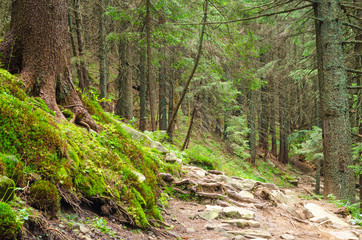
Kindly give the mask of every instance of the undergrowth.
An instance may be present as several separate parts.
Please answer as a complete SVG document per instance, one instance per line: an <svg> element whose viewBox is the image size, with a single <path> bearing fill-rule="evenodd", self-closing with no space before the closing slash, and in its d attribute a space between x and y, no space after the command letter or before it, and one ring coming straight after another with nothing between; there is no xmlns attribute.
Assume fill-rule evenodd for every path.
<svg viewBox="0 0 362 240"><path fill-rule="evenodd" d="M148 219L152 218L161 220L161 216L156 206L156 202L161 192L158 186L158 171L166 171L171 168L161 161L162 154L136 142L124 131L118 119L104 112L95 97L81 96L86 107L102 130L97 134L91 134L85 129L65 121L61 122L56 121L54 112L48 109L43 100L39 98L31 98L26 95L23 89L23 84L5 70L0 69L0 173L13 179L18 187L23 187L28 183L45 180L65 193L72 193L79 198L90 199L98 198L109 199L116 202L130 213L137 226L144 228L149 226ZM43 210L48 207L38 207ZM141 179L142 174L146 179Z"/></svg>

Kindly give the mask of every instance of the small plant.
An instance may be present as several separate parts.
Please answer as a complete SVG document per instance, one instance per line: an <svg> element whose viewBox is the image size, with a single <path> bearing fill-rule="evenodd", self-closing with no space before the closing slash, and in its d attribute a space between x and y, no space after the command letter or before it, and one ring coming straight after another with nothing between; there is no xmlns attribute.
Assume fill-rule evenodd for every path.
<svg viewBox="0 0 362 240"><path fill-rule="evenodd" d="M115 237L116 235L111 229L111 228L107 226L107 221L103 218L98 218L94 219L92 223L99 231L112 237Z"/></svg>
<svg viewBox="0 0 362 240"><path fill-rule="evenodd" d="M44 180L40 180L31 185L30 190L30 204L34 207L43 211L47 213L52 217L56 216L57 211L60 209L60 198L59 194L55 185L48 181Z"/></svg>
<svg viewBox="0 0 362 240"><path fill-rule="evenodd" d="M0 239L14 239L16 236L21 227L21 223L19 221L16 216L16 214L13 210L7 203L1 202L0 203Z"/></svg>

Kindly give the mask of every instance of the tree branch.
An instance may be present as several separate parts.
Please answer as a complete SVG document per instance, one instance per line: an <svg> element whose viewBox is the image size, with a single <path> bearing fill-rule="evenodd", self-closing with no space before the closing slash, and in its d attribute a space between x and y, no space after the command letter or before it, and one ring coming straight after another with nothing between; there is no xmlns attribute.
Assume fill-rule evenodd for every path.
<svg viewBox="0 0 362 240"><path fill-rule="evenodd" d="M184 99L189 85L193 77L198 65L200 59L202 48L203 39L205 31L206 26L207 16L208 0L205 0L204 18L203 19L202 28L199 43L198 51L197 56L195 60L194 66L187 81L185 86L184 87L180 100L179 100L173 113L168 125L167 130L168 135L171 133L176 116L181 104Z"/></svg>
<svg viewBox="0 0 362 240"><path fill-rule="evenodd" d="M362 74L362 71L361 70L353 69L346 69L347 72L355 73Z"/></svg>
<svg viewBox="0 0 362 240"><path fill-rule="evenodd" d="M362 89L362 86L347 86L347 89Z"/></svg>
<svg viewBox="0 0 362 240"><path fill-rule="evenodd" d="M343 25L351 27L359 30L362 31L362 28L356 25L346 22L342 22Z"/></svg>
<svg viewBox="0 0 362 240"><path fill-rule="evenodd" d="M295 11L309 7L313 7L312 6L310 3L309 5L305 5L297 8L290 9L277 12L268 13L266 14L262 14L257 16L244 18L234 20L224 21L215 22L199 23L171 23L174 25L207 25L224 24L233 23L243 21L257 19L263 17L271 16L280 14L285 13L287 13Z"/></svg>

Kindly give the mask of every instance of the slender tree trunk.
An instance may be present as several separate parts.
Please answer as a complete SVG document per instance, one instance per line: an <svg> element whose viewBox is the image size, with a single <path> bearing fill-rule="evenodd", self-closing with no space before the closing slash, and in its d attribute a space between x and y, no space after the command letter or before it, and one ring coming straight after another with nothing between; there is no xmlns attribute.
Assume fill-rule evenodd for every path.
<svg viewBox="0 0 362 240"><path fill-rule="evenodd" d="M73 55L77 60L78 58L78 54L75 43L75 36L74 31L72 18L70 10L71 8L69 5L68 10L68 21L70 36L70 41L73 54ZM75 63L76 67L76 68L78 79L80 82L81 76L81 69L78 61Z"/></svg>
<svg viewBox="0 0 362 240"><path fill-rule="evenodd" d="M99 7L98 11L99 17L99 51L99 78L100 90L100 94L99 99L103 99L107 97L107 72L106 68L107 66L107 62L106 57L107 59L106 50L106 41L105 36L106 38L105 21L104 4L104 0L99 0Z"/></svg>
<svg viewBox="0 0 362 240"><path fill-rule="evenodd" d="M164 57L163 55L160 65L161 64L159 71L159 129L162 130L167 130L167 110L166 91L166 65L165 67L166 57L164 53Z"/></svg>
<svg viewBox="0 0 362 240"><path fill-rule="evenodd" d="M275 79L272 78L271 80L270 93L271 104L270 111L270 126L271 144L271 149L270 153L274 156L276 157L277 155L277 150L276 131L276 111L275 109L277 104L276 101L277 95L276 97L276 92Z"/></svg>
<svg viewBox="0 0 362 240"><path fill-rule="evenodd" d="M193 109L191 116L191 117L188 130L187 134L182 147L181 150L182 151L186 149L190 140L193 123L196 115L197 110L196 109L196 105Z"/></svg>
<svg viewBox="0 0 362 240"><path fill-rule="evenodd" d="M320 0L316 5L316 19L321 19L320 28L320 37L322 50L317 53L322 55L318 57L323 59L319 69L324 74L323 81L321 85L321 109L323 125L324 180L325 186L324 196L326 197L330 194L334 194L337 198L348 199L354 201L354 192L355 182L353 170L348 167L352 164L351 147L351 138L349 118L349 110L346 83L347 84L345 65L344 52L342 46L342 41L343 37L341 21L337 18L343 15L338 0Z"/></svg>
<svg viewBox="0 0 362 240"><path fill-rule="evenodd" d="M8 66L11 73L19 73L22 80L28 93L33 96L38 96L42 98L50 109L56 112L58 117L65 119L60 110L57 104L62 104L74 112L76 117L75 122L91 129L97 130L97 126L84 106L70 78L70 55L67 12L67 0L17 0L12 2L11 24L10 29L4 39L0 44L0 61L6 66Z"/></svg>
<svg viewBox="0 0 362 240"><path fill-rule="evenodd" d="M124 91L126 87L126 76L127 62L126 51L127 45L125 37L121 37L120 39L119 46L119 59L118 70L117 83L118 97L115 109L115 114L119 116L124 117L124 99L125 99L124 95Z"/></svg>
<svg viewBox="0 0 362 240"><path fill-rule="evenodd" d="M262 149L263 149L264 155L264 159L265 159L268 153L268 140L269 120L270 111L269 108L268 85L266 85L261 88L261 112L260 116L259 137L259 144Z"/></svg>
<svg viewBox="0 0 362 240"><path fill-rule="evenodd" d="M151 127L152 131L156 131L155 112L156 99L155 96L155 87L156 87L152 77L151 76L152 67L151 64L151 23L150 4L150 0L146 0L146 29L147 49L147 75L148 93L149 97L150 109Z"/></svg>
<svg viewBox="0 0 362 240"><path fill-rule="evenodd" d="M121 106L123 114L123 117L128 120L131 120L133 116L133 92L132 88L133 82L132 59L133 56L132 53L133 46L132 48L132 43L128 41L126 41L126 70L126 74L124 84L124 88L121 90L123 91L122 98L122 106Z"/></svg>
<svg viewBox="0 0 362 240"><path fill-rule="evenodd" d="M141 50L140 55L139 71L140 83L140 112L139 129L140 131L144 131L146 130L147 122L147 105L146 101L147 89L147 83L145 73L145 67L146 57L145 53Z"/></svg>
<svg viewBox="0 0 362 240"><path fill-rule="evenodd" d="M248 99L248 115L247 120L248 118L249 137L250 155L250 161L252 165L255 165L256 155L256 129L255 125L256 121L255 100L255 93L253 90L249 90L247 97Z"/></svg>
<svg viewBox="0 0 362 240"><path fill-rule="evenodd" d="M90 85L88 73L84 59L84 52L83 48L84 44L83 37L81 31L81 20L80 13L79 15L80 9L79 0L73 0L74 13L76 26L77 40L78 44L79 60L80 71L78 71L78 74L79 86L82 90L83 91L88 91L89 89L89 85Z"/></svg>
<svg viewBox="0 0 362 240"><path fill-rule="evenodd" d="M204 11L203 24L200 37L198 51L194 64L194 66L192 70L181 95L181 97L177 104L175 108L172 116L170 120L169 119L169 124L167 130L167 132L169 135L171 130L172 132L174 122L176 118L178 110L180 107L186 94L189 85L198 66L202 50L203 39L206 25L207 18L208 0L205 0Z"/></svg>

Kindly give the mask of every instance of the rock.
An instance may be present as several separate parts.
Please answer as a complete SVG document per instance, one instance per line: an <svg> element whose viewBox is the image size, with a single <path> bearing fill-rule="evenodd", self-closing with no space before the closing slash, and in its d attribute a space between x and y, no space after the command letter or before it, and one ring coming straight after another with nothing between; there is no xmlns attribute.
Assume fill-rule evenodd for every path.
<svg viewBox="0 0 362 240"><path fill-rule="evenodd" d="M222 182L228 185L232 185L231 184L233 180L233 179L230 178L230 177L223 175L219 175L215 177L215 181L216 180L220 182Z"/></svg>
<svg viewBox="0 0 362 240"><path fill-rule="evenodd" d="M2 176L0 179L0 200L5 202L10 201L13 199L15 190L15 182L11 179L5 176Z"/></svg>
<svg viewBox="0 0 362 240"><path fill-rule="evenodd" d="M239 194L241 197L247 198L254 199L254 195L248 191L242 190L244 191L240 191Z"/></svg>
<svg viewBox="0 0 362 240"><path fill-rule="evenodd" d="M222 209L221 215L222 215L229 218L240 219L254 219L255 217L255 212L243 208L237 207L226 207Z"/></svg>
<svg viewBox="0 0 362 240"><path fill-rule="evenodd" d="M213 230L217 227L214 225L210 224L206 224L205 227L207 230Z"/></svg>
<svg viewBox="0 0 362 240"><path fill-rule="evenodd" d="M223 208L219 206L216 206L206 205L206 210L202 212L199 213L199 217L205 220L210 221L218 217Z"/></svg>
<svg viewBox="0 0 362 240"><path fill-rule="evenodd" d="M146 177L142 174L136 171L132 171L137 177L139 183L143 183L146 179Z"/></svg>
<svg viewBox="0 0 362 240"><path fill-rule="evenodd" d="M193 228L189 227L190 228L186 228L186 232L189 233L193 233L197 231Z"/></svg>
<svg viewBox="0 0 362 240"><path fill-rule="evenodd" d="M329 220L329 218L325 216L326 217L314 217L309 219L309 221L316 223L321 223Z"/></svg>
<svg viewBox="0 0 362 240"><path fill-rule="evenodd" d="M315 218L323 218L327 217L332 223L332 226L337 228L344 227L349 227L349 224L345 222L341 219L331 212L325 209L324 208L312 203L308 203L304 205L305 210L304 211L305 214L308 219Z"/></svg>
<svg viewBox="0 0 362 240"><path fill-rule="evenodd" d="M279 190L279 189L275 184L269 183L261 183L262 186L267 188L267 189L271 191L272 190Z"/></svg>
<svg viewBox="0 0 362 240"><path fill-rule="evenodd" d="M283 203L279 204L278 203L278 208L284 209L286 211L294 217L301 219L303 219L301 215L297 212L293 206L288 206L287 204Z"/></svg>
<svg viewBox="0 0 362 240"><path fill-rule="evenodd" d="M241 190L250 191L253 189L258 182L254 180L246 179L245 180L231 179L231 186L241 191Z"/></svg>
<svg viewBox="0 0 362 240"><path fill-rule="evenodd" d="M270 193L274 200L279 203L283 203L289 206L292 206L300 201L298 197L294 195L286 195L282 192L279 190L272 190Z"/></svg>
<svg viewBox="0 0 362 240"><path fill-rule="evenodd" d="M235 240L245 240L246 238L244 236L240 235L236 236L232 239Z"/></svg>
<svg viewBox="0 0 362 240"><path fill-rule="evenodd" d="M79 224L79 228L78 228L80 232L86 235L86 234L90 232L90 229L83 224Z"/></svg>
<svg viewBox="0 0 362 240"><path fill-rule="evenodd" d="M235 235L242 235L247 237L248 238L253 238L251 239L260 238L264 238L268 239L272 238L271 234L265 230L259 229L251 230L253 229L249 229L245 230L229 231L227 233Z"/></svg>
<svg viewBox="0 0 362 240"><path fill-rule="evenodd" d="M359 237L355 235L356 234L350 231L342 231L340 232L329 232L329 234L330 234L336 238L336 239L347 240L359 240Z"/></svg>
<svg viewBox="0 0 362 240"><path fill-rule="evenodd" d="M225 220L221 222L226 223L234 225L238 227L239 228L252 227L256 228L260 227L260 223L256 221L252 220L238 219L234 219L230 220Z"/></svg>
<svg viewBox="0 0 362 240"><path fill-rule="evenodd" d="M165 159L166 162L171 163L175 163L177 161L177 157L175 153L173 152L169 152L171 153L167 153Z"/></svg>
<svg viewBox="0 0 362 240"><path fill-rule="evenodd" d="M140 141L142 141L150 147L155 149L161 152L162 153L167 153L168 151L162 144L156 141L153 141L150 137L145 134L134 129L125 125L126 124L120 123L121 127L134 139Z"/></svg>
<svg viewBox="0 0 362 240"><path fill-rule="evenodd" d="M299 179L291 179L293 180L288 180L288 182L294 186L298 186L299 182Z"/></svg>
<svg viewBox="0 0 362 240"><path fill-rule="evenodd" d="M284 234L280 236L281 239L290 240L294 240L295 238L295 237L289 234Z"/></svg>

